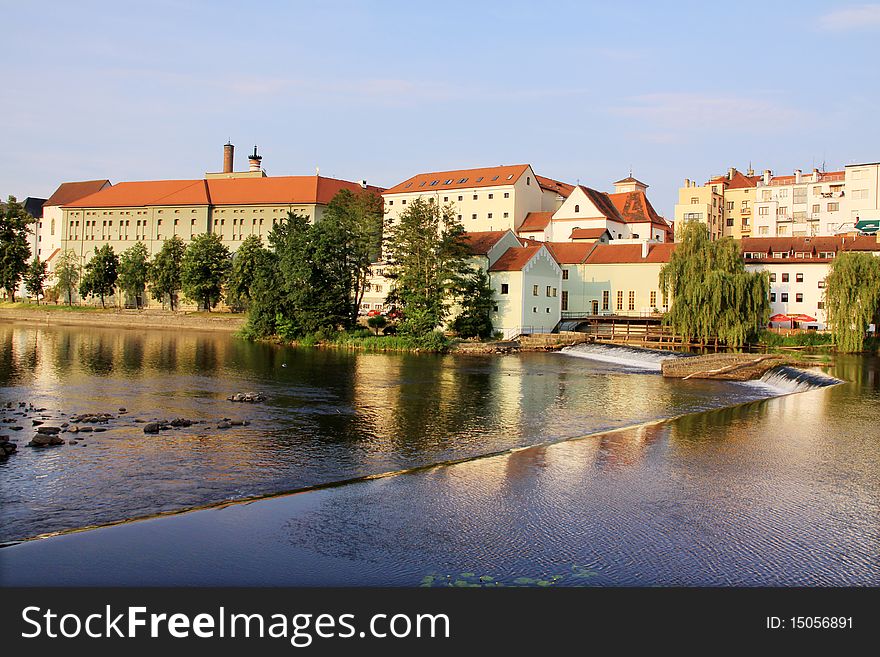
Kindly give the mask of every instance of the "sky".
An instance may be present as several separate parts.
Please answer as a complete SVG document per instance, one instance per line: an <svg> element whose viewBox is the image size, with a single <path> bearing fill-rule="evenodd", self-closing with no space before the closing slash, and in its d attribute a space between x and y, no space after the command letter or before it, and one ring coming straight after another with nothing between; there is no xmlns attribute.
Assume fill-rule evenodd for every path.
<svg viewBox="0 0 880 657"><path fill-rule="evenodd" d="M848 163L880 160L880 72L876 45L880 36L880 3L743 1L738 3L674 2L366 2L244 2L152 0L148 2L29 2L0 0L3 25L0 47L0 195L48 197L62 181L109 178L112 182L199 177L222 166L222 145L229 139L236 145L236 170L247 169L246 154L257 144L268 175L325 175L389 187L420 172L529 162L538 174L611 192L612 182L631 174L648 184L648 195L659 212L671 219L678 189L688 177L702 183L732 166L790 174L795 168L835 170Z"/></svg>

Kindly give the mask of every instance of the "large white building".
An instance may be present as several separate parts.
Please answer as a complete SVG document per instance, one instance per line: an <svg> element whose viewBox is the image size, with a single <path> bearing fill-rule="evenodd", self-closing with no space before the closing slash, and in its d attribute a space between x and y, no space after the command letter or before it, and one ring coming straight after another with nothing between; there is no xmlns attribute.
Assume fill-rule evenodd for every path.
<svg viewBox="0 0 880 657"><path fill-rule="evenodd" d="M848 228L851 223L855 230L873 233L877 233L880 228L880 162L870 163L845 165L845 186L846 190L845 205L848 214L844 219Z"/></svg>
<svg viewBox="0 0 880 657"><path fill-rule="evenodd" d="M773 176L769 170L764 172L754 189L755 194L753 219L754 223L753 237L801 237L839 234L853 230L846 207L845 171L822 172L815 169L806 175L798 169L791 176Z"/></svg>

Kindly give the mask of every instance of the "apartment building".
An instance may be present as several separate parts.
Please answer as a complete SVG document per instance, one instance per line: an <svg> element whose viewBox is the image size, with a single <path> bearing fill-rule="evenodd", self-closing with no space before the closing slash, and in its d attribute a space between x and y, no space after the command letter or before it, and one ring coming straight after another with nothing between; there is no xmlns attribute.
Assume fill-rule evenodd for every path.
<svg viewBox="0 0 880 657"><path fill-rule="evenodd" d="M731 166L726 174L713 177L705 185L699 186L692 180L686 179L683 187L679 189L679 196L674 213L675 226L683 226L688 220L696 220L706 224L711 238L732 237L738 239L752 235L754 202L755 198L754 190L760 177L754 175L754 171L750 169L745 174Z"/></svg>
<svg viewBox="0 0 880 657"><path fill-rule="evenodd" d="M876 234L880 228L880 163L874 163L854 164L846 165L844 169L844 175L846 195L844 205L847 211L845 228L853 227L856 231L865 233Z"/></svg>
<svg viewBox="0 0 880 657"><path fill-rule="evenodd" d="M814 169L807 175L797 169L792 176L775 176L768 170L764 171L755 188L754 237L797 237L835 235L855 230L846 207L845 171L824 172Z"/></svg>
<svg viewBox="0 0 880 657"><path fill-rule="evenodd" d="M419 197L442 206L453 204L459 220L468 232L489 232L519 228L529 213L556 210L570 191L572 186L536 174L528 163L495 167L420 173L384 191L383 195L387 218L392 221L407 209L407 204Z"/></svg>
<svg viewBox="0 0 880 657"><path fill-rule="evenodd" d="M770 277L770 297L771 315L780 319L772 325L783 327L792 326L791 316L801 316L794 326L823 330L828 327L824 304L824 294L825 282L834 258L840 253L848 251L865 251L880 257L880 244L874 236L837 236L795 237L748 238L740 243L747 271L767 271Z"/></svg>

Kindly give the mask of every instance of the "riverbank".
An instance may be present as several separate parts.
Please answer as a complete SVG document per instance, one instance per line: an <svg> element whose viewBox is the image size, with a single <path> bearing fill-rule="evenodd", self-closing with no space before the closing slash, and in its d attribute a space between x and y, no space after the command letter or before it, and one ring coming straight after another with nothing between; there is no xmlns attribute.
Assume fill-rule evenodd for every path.
<svg viewBox="0 0 880 657"><path fill-rule="evenodd" d="M246 321L246 316L240 314L172 311L154 309L144 310L134 310L111 308L52 306L37 306L29 304L13 304L5 303L0 305L0 321L15 322L35 322L45 325L72 326L89 326L131 329L163 329L174 330L185 329L205 331L235 332L241 329Z"/></svg>

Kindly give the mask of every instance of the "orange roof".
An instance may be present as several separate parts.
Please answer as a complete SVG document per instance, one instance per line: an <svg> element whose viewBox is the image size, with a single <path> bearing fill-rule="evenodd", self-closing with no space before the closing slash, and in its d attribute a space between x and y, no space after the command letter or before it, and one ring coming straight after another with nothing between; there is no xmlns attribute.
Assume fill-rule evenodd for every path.
<svg viewBox="0 0 880 657"><path fill-rule="evenodd" d="M550 191L556 192L564 197L568 197L575 187L573 185L535 174L535 177L541 188Z"/></svg>
<svg viewBox="0 0 880 657"><path fill-rule="evenodd" d="M266 204L327 204L337 192L343 189L358 191L362 189L358 183L317 176L286 176L278 177L151 181L121 183L64 205L71 208L112 207L137 207L161 205L231 205ZM368 191L379 193L381 188L367 186Z"/></svg>
<svg viewBox="0 0 880 657"><path fill-rule="evenodd" d="M495 167L420 173L386 190L383 194L409 193L495 186L512 185L530 168L528 164L520 164Z"/></svg>
<svg viewBox="0 0 880 657"><path fill-rule="evenodd" d="M606 219L623 222L624 220L611 200L609 194L586 187L582 185L577 185L587 196L593 204Z"/></svg>
<svg viewBox="0 0 880 657"><path fill-rule="evenodd" d="M471 254L476 255L487 255L490 250L501 240L508 231L488 231L476 232L468 232L463 235Z"/></svg>
<svg viewBox="0 0 880 657"><path fill-rule="evenodd" d="M549 242L545 245L559 264L576 264L584 262L587 257L594 246L594 243ZM604 232L604 228L599 230Z"/></svg>
<svg viewBox="0 0 880 657"><path fill-rule="evenodd" d="M537 231L544 230L551 221L553 213L552 211L546 211L544 212L529 212L526 216L518 231Z"/></svg>
<svg viewBox="0 0 880 657"><path fill-rule="evenodd" d="M648 222L668 228L668 224L656 212L650 202L642 191L635 191L611 194L608 194L608 196L623 219L627 223L643 223Z"/></svg>
<svg viewBox="0 0 880 657"><path fill-rule="evenodd" d="M794 184L796 179L795 175L788 175L784 176L772 176L770 181L774 181L778 184ZM845 175L845 171L830 171L826 172L819 172L819 182L822 182L828 176L841 176ZM812 176L813 171L808 173L802 174L802 184L808 184L816 181L804 180L807 176Z"/></svg>
<svg viewBox="0 0 880 657"><path fill-rule="evenodd" d="M538 245L519 248L515 247L509 248L489 269L489 271L520 271L534 256L543 247Z"/></svg>
<svg viewBox="0 0 880 657"><path fill-rule="evenodd" d="M669 261L672 252L677 245L673 243L667 243L649 244L649 251L646 258L642 258L642 244L599 244L591 245L594 247L585 261L586 264L615 264L638 263L665 263Z"/></svg>
<svg viewBox="0 0 880 657"><path fill-rule="evenodd" d="M608 233L607 229L603 228L574 228L571 233L569 239L576 240L578 239L583 240L594 240L599 239L606 233Z"/></svg>
<svg viewBox="0 0 880 657"><path fill-rule="evenodd" d="M99 180L72 182L66 182L61 184L43 205L44 207L61 206L66 205L74 201L99 191L104 187L111 184L109 180Z"/></svg>
<svg viewBox="0 0 880 657"><path fill-rule="evenodd" d="M772 259L772 253L808 253L814 256L820 252L857 251L880 251L880 244L874 236L819 236L815 237L748 237L740 240L741 251L745 253L760 253L769 255L760 259ZM802 259L794 260L786 259L793 262L802 262Z"/></svg>
<svg viewBox="0 0 880 657"><path fill-rule="evenodd" d="M736 189L756 187L757 181L761 180L762 176L747 176L735 169L732 179L725 175L719 176L710 180L707 184L716 183L724 183L728 189Z"/></svg>

